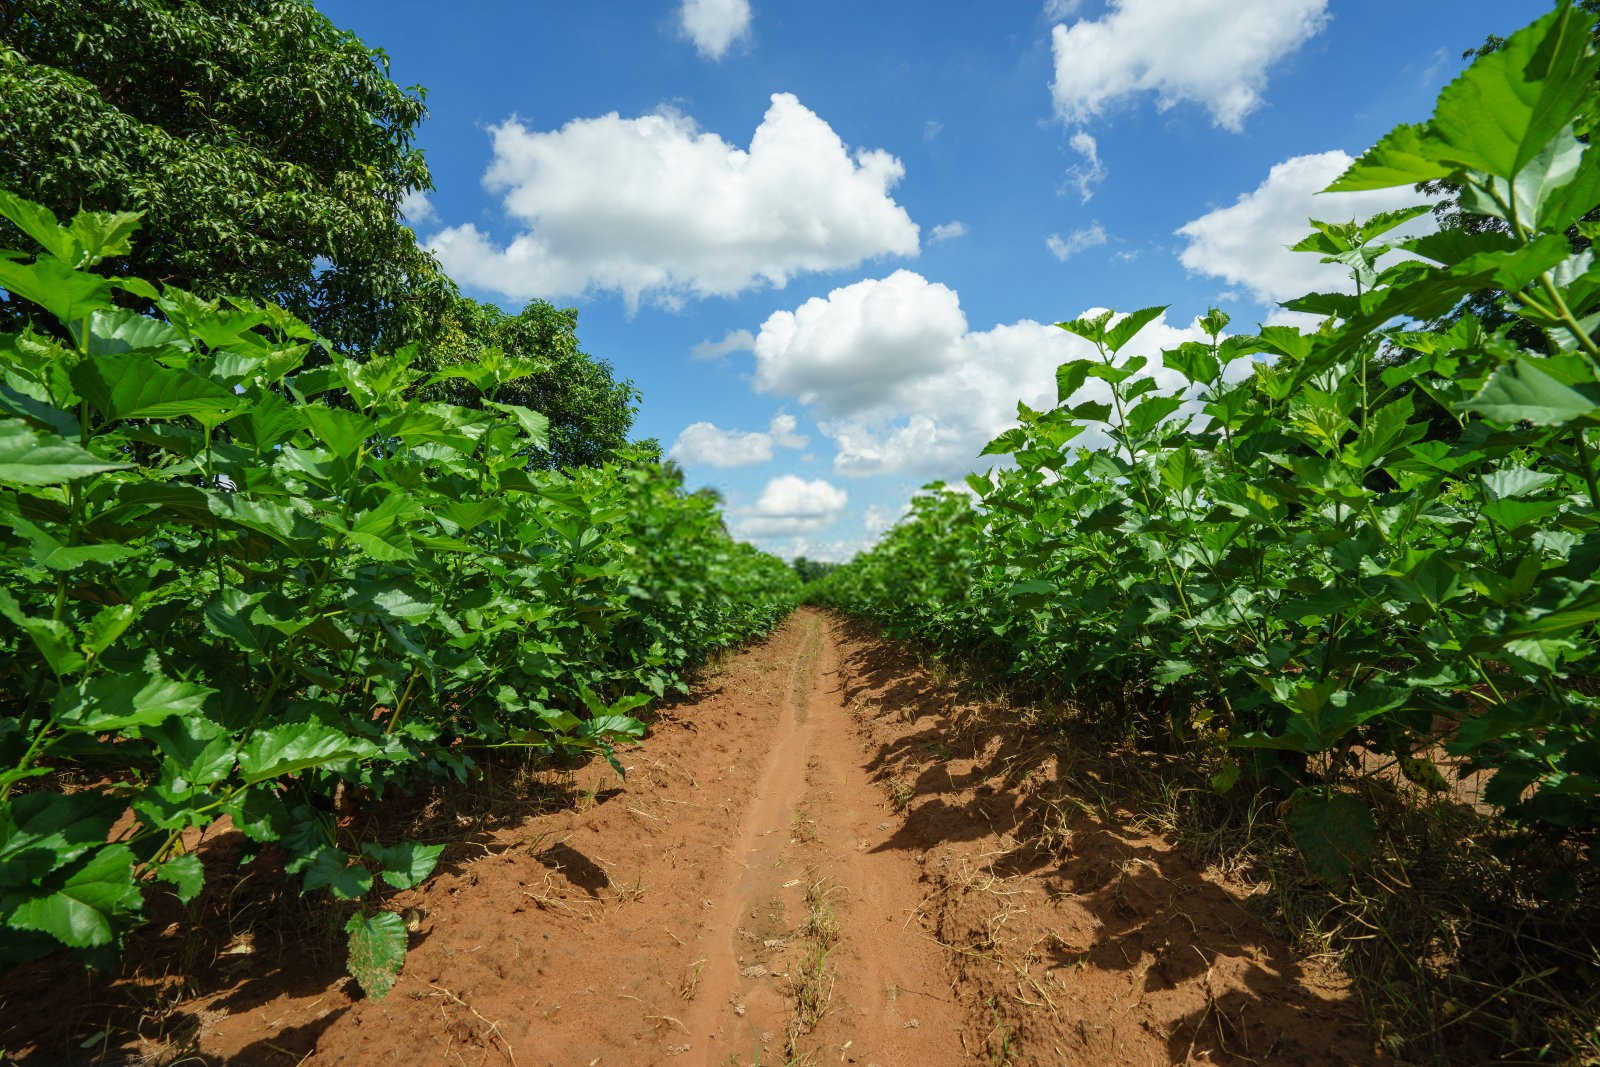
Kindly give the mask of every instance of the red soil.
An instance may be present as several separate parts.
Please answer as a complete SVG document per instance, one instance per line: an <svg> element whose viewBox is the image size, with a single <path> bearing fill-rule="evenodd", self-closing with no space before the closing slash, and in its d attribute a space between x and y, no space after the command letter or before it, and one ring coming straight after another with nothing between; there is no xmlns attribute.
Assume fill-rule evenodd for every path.
<svg viewBox="0 0 1600 1067"><path fill-rule="evenodd" d="M1248 889L1197 867L1159 834L1139 830L1095 769L1021 747L1016 731L974 729L972 716L900 651L816 611L802 610L767 641L731 659L692 700L665 711L642 746L624 755L626 783L598 764L568 780L557 810L523 809L476 821L472 842L452 847L433 881L390 902L413 918L412 947L398 985L384 1000L363 1000L332 958L297 956L294 929L273 952L219 942L163 1025L141 1027L129 1006L151 989L148 977L62 988L59 964L20 969L0 982L0 1042L24 1063L101 1062L542 1065L857 1063L881 1065L1238 1062L1285 1063L1374 1062L1379 1058L1342 983L1293 953L1251 910ZM61 1005L40 1005L38 988L61 989Z"/></svg>

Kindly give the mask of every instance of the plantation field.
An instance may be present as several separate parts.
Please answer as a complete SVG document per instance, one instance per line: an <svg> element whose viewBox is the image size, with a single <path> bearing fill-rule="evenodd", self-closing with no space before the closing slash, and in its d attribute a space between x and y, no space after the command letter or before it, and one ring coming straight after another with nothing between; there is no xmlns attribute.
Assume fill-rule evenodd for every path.
<svg viewBox="0 0 1600 1067"><path fill-rule="evenodd" d="M409 141L422 101L388 83L386 59L292 0L274 24L325 33L329 100L379 155L328 184L315 232L387 259L352 277L291 224L308 199L273 194L305 263L211 264L283 300L222 296L169 208L64 213L0 190L0 1063L1015 1064L1600 1062L1600 272L1591 243L1600 237L1600 23L1572 2L1475 51L1424 121L1397 127L1342 171L1327 192L1416 194L1417 204L1347 221L1310 220L1295 252L1348 275L1344 288L1293 298L1251 331L1214 307L1182 331L1165 324L1169 305L1094 311L1037 330L1084 353L1056 366L1054 401L1018 407L961 484L928 483L870 546L839 565L777 558L741 537L822 529L847 498L827 482L775 477L754 501L688 485L678 446L695 436L749 457L808 445L787 411L742 436L694 422L671 450L629 438L638 391L576 346L576 312L533 299L517 315L461 297L397 214L428 177ZM248 123L143 145L150 157L306 176L250 154ZM695 349L699 363L749 347L758 390L772 383L767 327ZM80 83L5 46L0 84L39 87ZM825 314L815 299L772 330ZM0 20L15 35L56 22Z"/></svg>
<svg viewBox="0 0 1600 1067"><path fill-rule="evenodd" d="M293 898L267 896L229 866L228 832L212 842L221 883L202 904L204 935L152 931L129 946L140 961L123 983L71 1000L49 1018L8 1019L7 1047L66 1047L87 1028L107 1028L117 1053L173 1060L181 1050L226 1063L480 1062L530 1064L827 1062L909 1064L1205 1061L1272 1049L1277 1062L1366 1061L1372 1040L1344 979L1295 953L1250 906L1249 880L1200 869L1160 829L1127 825L1119 806L1136 798L1083 789L1112 767L1080 752L1070 765L1020 743L1006 722L1018 709L964 697L889 643L839 619L805 608L760 645L731 658L659 719L645 745L618 753L629 772L624 784L598 764L574 772L496 767L493 788L409 813L422 837L447 843L440 874L390 901L414 923L405 971L384 1000L359 999L345 983L336 945ZM6 984L8 1001L61 974L25 968ZM164 1002L156 991L181 967L199 994ZM1071 861L1051 864L1045 833L1072 835ZM135 1017L154 997L160 1017ZM285 922L306 931L285 939Z"/></svg>

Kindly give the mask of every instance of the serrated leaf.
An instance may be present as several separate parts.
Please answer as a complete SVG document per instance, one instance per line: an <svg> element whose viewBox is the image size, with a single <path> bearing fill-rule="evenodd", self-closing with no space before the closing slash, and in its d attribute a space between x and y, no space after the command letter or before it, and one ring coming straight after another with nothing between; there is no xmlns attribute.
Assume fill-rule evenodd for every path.
<svg viewBox="0 0 1600 1067"><path fill-rule="evenodd" d="M1510 36L1501 48L1478 58L1466 71L1442 90L1431 125L1439 141L1436 157L1461 167L1482 170L1508 180L1516 175L1581 111L1592 90L1599 59L1590 45L1590 20L1570 7L1551 13Z"/></svg>
<svg viewBox="0 0 1600 1067"><path fill-rule="evenodd" d="M35 429L20 422L6 420L0 423L0 484L40 486L61 484L107 471L129 469L130 464L109 462L85 450L76 443L49 432Z"/></svg>
<svg viewBox="0 0 1600 1067"><path fill-rule="evenodd" d="M366 994L374 999L381 999L393 988L404 962L408 941L404 919L394 912L383 912L369 918L359 914L352 916L346 926L348 937L348 971L358 982Z"/></svg>
<svg viewBox="0 0 1600 1067"><path fill-rule="evenodd" d="M245 781L250 784L354 758L369 756L378 751L370 742L347 735L329 726L314 721L284 724L256 733L240 750L238 760Z"/></svg>
<svg viewBox="0 0 1600 1067"><path fill-rule="evenodd" d="M518 405L496 403L486 401L485 406L511 415L535 448L546 451L549 449L549 418L542 414Z"/></svg>
<svg viewBox="0 0 1600 1067"><path fill-rule="evenodd" d="M1356 797L1346 794L1327 796L1307 788L1300 788L1290 797L1286 822L1291 835L1312 873L1325 883L1337 886L1347 882L1352 872L1367 862L1374 853L1376 842L1376 826L1369 808Z"/></svg>
<svg viewBox="0 0 1600 1067"><path fill-rule="evenodd" d="M1130 313L1119 320L1106 331L1104 343L1109 350L1114 353L1119 351L1147 325L1165 313L1170 305L1162 305L1145 308Z"/></svg>
<svg viewBox="0 0 1600 1067"><path fill-rule="evenodd" d="M53 256L72 266L78 265L74 240L49 209L18 196L4 189L0 189L0 217L6 218Z"/></svg>
<svg viewBox="0 0 1600 1067"><path fill-rule="evenodd" d="M56 720L63 728L93 732L107 732L137 726L155 726L174 716L185 716L197 713L215 689L140 672L129 674L102 674L89 681L64 688L56 699Z"/></svg>
<svg viewBox="0 0 1600 1067"><path fill-rule="evenodd" d="M163 367L144 354L93 356L73 369L72 380L75 387L108 421L138 418L167 419L188 416L210 425L219 425L241 402L240 398L226 387L189 371Z"/></svg>
<svg viewBox="0 0 1600 1067"><path fill-rule="evenodd" d="M0 288L40 306L64 324L83 319L96 310L113 307L110 283L99 276L76 270L61 260L45 257L30 265L0 259Z"/></svg>
<svg viewBox="0 0 1600 1067"><path fill-rule="evenodd" d="M186 904L198 896L204 886L204 870L198 854L190 852L174 858L160 865L155 869L157 877L173 885L179 901Z"/></svg>
<svg viewBox="0 0 1600 1067"><path fill-rule="evenodd" d="M123 927L142 907L142 896L134 878L135 855L127 845L116 844L101 848L57 887L43 894L24 901L10 915L9 924L14 927L48 934L69 947L84 948L112 944Z"/></svg>
<svg viewBox="0 0 1600 1067"><path fill-rule="evenodd" d="M117 798L90 792L63 794L42 791L22 795L0 804L0 873L5 881L13 884L38 879L105 842L108 832L125 807Z"/></svg>
<svg viewBox="0 0 1600 1067"><path fill-rule="evenodd" d="M1523 358L1511 361L1497 369L1477 395L1462 406L1504 425L1525 421L1538 425L1564 425L1576 421L1600 421L1600 404L1583 393L1563 383L1545 371L1534 358Z"/></svg>
<svg viewBox="0 0 1600 1067"><path fill-rule="evenodd" d="M117 355L143 349L151 349L187 344L183 334L168 324L128 309L116 308L95 311L86 319L70 323L70 331L75 339L84 344L90 355ZM87 335L84 334L82 321L87 321Z"/></svg>
<svg viewBox="0 0 1600 1067"><path fill-rule="evenodd" d="M445 845L425 845L415 842L402 842L391 846L384 846L373 843L362 844L362 852L379 863L379 876L395 889L403 890L413 888L425 881L432 874Z"/></svg>
<svg viewBox="0 0 1600 1067"><path fill-rule="evenodd" d="M317 851L303 871L302 883L305 893L326 887L335 898L347 900L357 899L372 889L373 875L367 868L359 863L352 864L351 857L339 849L325 845Z"/></svg>
<svg viewBox="0 0 1600 1067"><path fill-rule="evenodd" d="M354 454L376 430L371 420L359 413L339 408L333 408L320 404L307 404L302 409L303 416L312 430L334 455L341 458Z"/></svg>
<svg viewBox="0 0 1600 1067"><path fill-rule="evenodd" d="M1361 156L1337 179L1325 188L1324 192L1346 192L1381 189L1442 179L1450 176L1454 168L1436 159L1437 148L1426 127L1421 124L1405 124L1397 127Z"/></svg>

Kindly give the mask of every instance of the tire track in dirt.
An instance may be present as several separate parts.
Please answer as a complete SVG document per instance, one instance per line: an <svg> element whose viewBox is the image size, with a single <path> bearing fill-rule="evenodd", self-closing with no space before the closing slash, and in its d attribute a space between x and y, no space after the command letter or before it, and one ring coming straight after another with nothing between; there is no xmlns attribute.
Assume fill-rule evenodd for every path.
<svg viewBox="0 0 1600 1067"><path fill-rule="evenodd" d="M812 611L800 615L809 635L797 659L790 699L725 873L730 889L715 909L708 934L705 974L688 1027L690 1039L704 1038L707 1064L788 1062L859 1063L883 1066L947 1063L958 1044L960 1014L945 984L943 957L916 922L921 893L916 863L902 853L880 850L895 827L886 797L867 777L868 755L844 705L833 622Z"/></svg>
<svg viewBox="0 0 1600 1067"><path fill-rule="evenodd" d="M709 926L699 945L704 970L687 1023L688 1037L715 1053L770 1050L775 1033L783 1031L784 998L770 980L772 970L761 963L744 963L752 953L741 952L743 940L762 945L786 939L783 927L785 877L781 857L789 842L792 814L802 801L805 787L805 766L816 724L808 715L807 696L813 680L820 627L813 617L803 620L806 635L794 661L780 719L754 785L754 800L744 813L736 839L718 876L707 881L708 890L721 892L713 901ZM775 935L758 939L756 931Z"/></svg>

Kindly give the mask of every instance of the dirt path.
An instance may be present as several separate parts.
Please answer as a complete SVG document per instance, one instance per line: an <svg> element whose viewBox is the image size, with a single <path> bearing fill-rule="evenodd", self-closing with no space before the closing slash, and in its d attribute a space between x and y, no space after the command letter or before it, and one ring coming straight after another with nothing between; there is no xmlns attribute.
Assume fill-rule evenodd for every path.
<svg viewBox="0 0 1600 1067"><path fill-rule="evenodd" d="M415 1062L534 1065L859 1063L886 1066L955 1062L964 1015L950 988L943 950L929 940L918 912L925 890L914 858L885 844L900 826L884 789L869 782L865 744L844 706L837 634L823 614L800 612L768 641L730 661L696 700L671 710L643 747L623 757L629 773L625 784L600 765L579 776L577 809L526 820L483 843L483 854L395 902L423 913L400 983L383 1001L348 1001L343 990L283 997L212 1023L201 1045L225 1058L259 1054L263 1024L290 1035L276 1046L311 1045L309 1064Z"/></svg>
<svg viewBox="0 0 1600 1067"><path fill-rule="evenodd" d="M232 957L234 936L157 1039L105 1041L106 1061L265 1064L755 1065L1140 1064L1192 1062L1347 1063L1379 1061L1341 982L1293 954L1256 911L1249 884L1196 867L1119 803L1102 767L1027 748L1010 708L984 718L893 646L805 608L766 641L730 659L692 699L666 711L642 746L624 755L625 783L599 763L571 776L538 775L497 789L556 802L493 820L442 806L430 826L462 826L437 878L391 902L412 918L412 947L398 985L383 1001L361 1000L333 961L298 959L292 930L278 952Z"/></svg>

